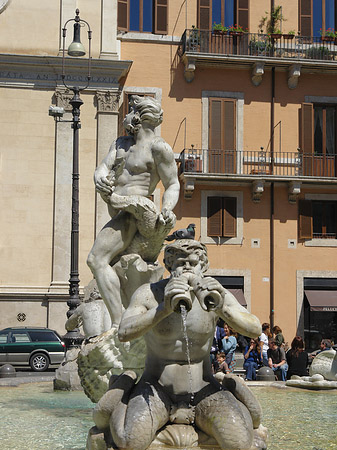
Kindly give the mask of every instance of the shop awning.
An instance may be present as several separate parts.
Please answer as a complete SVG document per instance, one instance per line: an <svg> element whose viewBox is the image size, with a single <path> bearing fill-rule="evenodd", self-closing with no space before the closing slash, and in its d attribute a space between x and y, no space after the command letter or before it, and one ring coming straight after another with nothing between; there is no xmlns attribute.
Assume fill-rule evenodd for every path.
<svg viewBox="0 0 337 450"><path fill-rule="evenodd" d="M337 312L337 290L305 290L304 292L310 305L310 310L312 311L335 312Z"/></svg>
<svg viewBox="0 0 337 450"><path fill-rule="evenodd" d="M228 292L229 290L235 297L238 301L243 307L247 307L247 303L244 296L243 290L238 288L228 288Z"/></svg>

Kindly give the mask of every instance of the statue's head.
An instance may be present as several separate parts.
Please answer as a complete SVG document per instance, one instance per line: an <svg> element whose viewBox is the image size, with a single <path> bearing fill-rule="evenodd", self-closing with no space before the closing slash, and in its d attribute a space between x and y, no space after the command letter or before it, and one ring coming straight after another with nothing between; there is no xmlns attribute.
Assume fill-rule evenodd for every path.
<svg viewBox="0 0 337 450"><path fill-rule="evenodd" d="M163 119L163 110L161 109L161 105L159 101L151 97L146 96L142 97L137 95L132 95L130 101L130 105L132 108L131 112L127 114L124 120L124 126L129 134L133 134L137 133L141 126L148 124L151 128L155 128L161 124Z"/></svg>
<svg viewBox="0 0 337 450"><path fill-rule="evenodd" d="M86 303L89 303L93 301L100 300L102 300L102 298L99 291L97 286L93 287L89 294L89 297L83 301Z"/></svg>
<svg viewBox="0 0 337 450"><path fill-rule="evenodd" d="M164 263L167 270L174 276L179 276L185 272L191 272L200 275L208 269L209 265L206 246L199 242L191 239L180 239L171 244L169 244L165 247L164 256Z"/></svg>

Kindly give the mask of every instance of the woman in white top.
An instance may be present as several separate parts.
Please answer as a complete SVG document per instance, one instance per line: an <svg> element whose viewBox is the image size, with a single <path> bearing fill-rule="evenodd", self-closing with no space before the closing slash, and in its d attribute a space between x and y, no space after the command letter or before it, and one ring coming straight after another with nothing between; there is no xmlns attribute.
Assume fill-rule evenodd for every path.
<svg viewBox="0 0 337 450"><path fill-rule="evenodd" d="M260 344L260 348L262 347L263 366L268 366L268 359L267 352L269 348L269 344L268 343L269 337L271 337L270 328L270 324L268 323L263 323L262 326L262 333L259 338Z"/></svg>

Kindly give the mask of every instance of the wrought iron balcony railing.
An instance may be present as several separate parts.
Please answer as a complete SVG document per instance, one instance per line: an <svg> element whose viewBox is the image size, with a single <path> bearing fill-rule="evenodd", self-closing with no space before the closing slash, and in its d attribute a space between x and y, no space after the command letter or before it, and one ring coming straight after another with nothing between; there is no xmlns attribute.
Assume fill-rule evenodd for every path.
<svg viewBox="0 0 337 450"><path fill-rule="evenodd" d="M306 60L337 61L337 39L326 37L299 36L291 35L270 35L258 33L251 33L227 34L211 31L203 31L195 29L188 29L183 33L180 51L181 55L191 52L201 54L211 54L231 56L232 55L246 57L279 58L289 58L295 60Z"/></svg>
<svg viewBox="0 0 337 450"><path fill-rule="evenodd" d="M337 176L336 166L337 160L337 155L333 154L328 155L322 154L309 154L298 152L274 152L273 154L263 151L236 151L209 149L204 150L203 149L186 149L181 152L180 158L181 164L180 169L181 173L200 174L214 174L254 176L305 177L326 177L331 178Z"/></svg>

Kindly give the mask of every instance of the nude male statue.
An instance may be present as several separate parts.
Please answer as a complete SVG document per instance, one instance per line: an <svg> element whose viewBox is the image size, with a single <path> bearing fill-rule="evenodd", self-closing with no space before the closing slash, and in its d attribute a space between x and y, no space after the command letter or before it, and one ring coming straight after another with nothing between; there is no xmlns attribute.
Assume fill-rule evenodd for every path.
<svg viewBox="0 0 337 450"><path fill-rule="evenodd" d="M254 338L262 334L259 320L240 305L232 294L221 286L217 280L202 274L208 267L206 247L197 241L186 239L168 245L165 250L164 266L171 272L170 278L141 286L133 295L129 306L124 313L119 328L119 339L124 342L144 335L147 348L147 356L144 373L137 385L135 374L130 371L124 373L101 399L94 412L94 421L99 429L109 428L116 447L125 450L145 450L150 445L159 429L169 422L184 424L194 423L198 429L216 440L222 450L266 449L264 442L259 441L257 430L260 425L261 411L258 403L245 385L226 375L237 387L232 389L221 386L211 372L210 351L217 321L219 317L240 333ZM190 344L190 366L187 361L185 340L182 329L182 321L179 312L182 303L187 311L186 323L187 333Z"/></svg>
<svg viewBox="0 0 337 450"><path fill-rule="evenodd" d="M154 130L162 121L163 112L158 101L150 97L141 97L133 95L130 102L132 109L124 121L124 126L131 136L118 138L112 145L107 156L97 168L94 177L96 189L107 204L111 219L103 228L98 235L88 258L87 262L96 280L101 294L108 308L113 325L119 325L122 313L122 305L119 280L113 266L123 254L137 253L147 262L155 262L161 248L164 239L176 221L173 211L179 197L179 184L174 154L170 146L162 139L155 136ZM159 214L154 204L149 198L161 180L165 190L162 200L162 208Z"/></svg>
<svg viewBox="0 0 337 450"><path fill-rule="evenodd" d="M83 326L83 330L86 338L97 336L107 331L111 328L111 320L106 307L98 291L97 287L92 288L90 293L76 309L66 322L65 327L67 331L71 331L78 327Z"/></svg>

